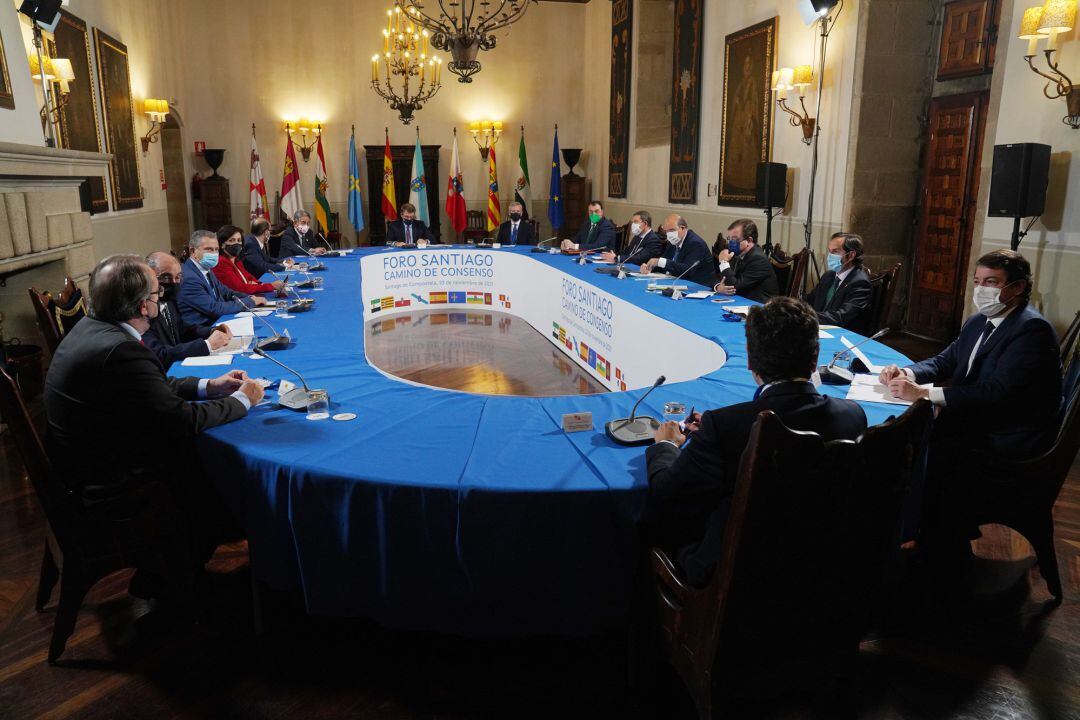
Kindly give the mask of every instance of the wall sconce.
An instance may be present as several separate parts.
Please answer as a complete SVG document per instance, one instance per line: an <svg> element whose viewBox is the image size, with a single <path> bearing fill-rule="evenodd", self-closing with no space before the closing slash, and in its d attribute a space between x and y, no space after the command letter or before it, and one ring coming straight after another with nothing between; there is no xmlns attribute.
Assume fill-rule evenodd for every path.
<svg viewBox="0 0 1080 720"><path fill-rule="evenodd" d="M144 99L143 106L144 113L150 117L151 121L151 125L146 135L140 138L143 152L148 153L150 144L158 141L161 129L169 112L169 105L168 101L161 99Z"/></svg>
<svg viewBox="0 0 1080 720"><path fill-rule="evenodd" d="M1028 48L1024 58L1034 73L1048 80L1043 90L1044 96L1051 100L1064 97L1067 105L1067 114L1061 120L1074 129L1080 129L1080 85L1074 85L1069 77L1061 71L1054 57L1057 47L1058 35L1072 30L1076 23L1077 9L1077 0L1048 0L1044 5L1029 8L1024 11L1019 38L1028 40ZM1050 73L1045 72L1035 67L1033 60L1037 53L1038 43L1044 38L1048 40L1044 53Z"/></svg>
<svg viewBox="0 0 1080 720"><path fill-rule="evenodd" d="M813 74L811 65L803 65L793 68L782 68L772 73L772 90L776 95L776 101L779 108L790 115L789 122L793 127L801 127L804 135L803 142L809 146L812 142L815 126L815 119L810 117L804 101L807 89L813 82ZM796 90L802 110L801 114L790 108L786 102L786 95L789 90Z"/></svg>
<svg viewBox="0 0 1080 720"><path fill-rule="evenodd" d="M44 131L46 122L59 123L60 113L67 103L70 97L70 83L75 77L70 60L62 58L51 58L43 55L40 60L36 52L28 55L32 79L42 83L49 82L53 84L53 98L59 97L47 111L46 106L42 107L39 113Z"/></svg>
<svg viewBox="0 0 1080 720"><path fill-rule="evenodd" d="M313 122L307 119L302 119L294 124L286 121L285 129L293 143L298 146L301 152L304 162L309 162L311 151L315 146L315 142L322 131L321 122ZM296 131L300 131L301 141L298 145L292 138ZM309 142L309 134L312 138Z"/></svg>
<svg viewBox="0 0 1080 720"><path fill-rule="evenodd" d="M503 131L503 121L486 121L474 121L469 123L469 131L478 147L483 160L486 162L488 158L489 148L494 146L498 141ZM483 145L478 139L483 136Z"/></svg>

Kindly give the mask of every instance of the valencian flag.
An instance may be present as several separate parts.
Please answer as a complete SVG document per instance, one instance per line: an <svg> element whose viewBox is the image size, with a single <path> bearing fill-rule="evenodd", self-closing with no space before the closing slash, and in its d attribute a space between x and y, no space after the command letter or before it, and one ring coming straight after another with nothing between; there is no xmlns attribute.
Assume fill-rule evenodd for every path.
<svg viewBox="0 0 1080 720"><path fill-rule="evenodd" d="M488 185L487 220L487 231L496 231L501 223L501 214L500 201L498 195L497 167L496 163L495 148L493 144L488 151L489 180Z"/></svg>
<svg viewBox="0 0 1080 720"><path fill-rule="evenodd" d="M521 203L523 208L523 218L530 218L531 202L531 189L524 137L524 129L522 125L521 130L521 137L519 145L519 175L515 184L514 197L516 202Z"/></svg>
<svg viewBox="0 0 1080 720"><path fill-rule="evenodd" d="M466 206L463 194L464 190L455 127L451 164L449 173L445 208L455 232L460 232L464 230L467 223Z"/></svg>
<svg viewBox="0 0 1080 720"><path fill-rule="evenodd" d="M329 231L330 206L326 193L328 185L324 154L320 132L317 136L316 145L316 153L317 159L315 173L315 197L314 212L317 225L324 233Z"/></svg>
<svg viewBox="0 0 1080 720"><path fill-rule="evenodd" d="M564 224L563 198L561 192L561 166L559 156L559 149L557 129L556 123L553 146L551 166L548 211L548 217L552 225L553 231L562 228Z"/></svg>
<svg viewBox="0 0 1080 720"><path fill-rule="evenodd" d="M428 225L430 224L427 201L427 195L426 180L424 168L418 127L416 128L417 135L414 153L412 177L410 181L410 189L409 202L416 207L416 219Z"/></svg>
<svg viewBox="0 0 1080 720"><path fill-rule="evenodd" d="M287 132L287 146L281 190L281 197L280 208L290 221L293 217L294 213L302 209L302 201L299 172L292 140Z"/></svg>
<svg viewBox="0 0 1080 720"><path fill-rule="evenodd" d="M257 148L254 122L252 126L251 151L250 186L250 220L254 221L257 218L269 218L268 204L265 183L262 173L260 159Z"/></svg>
<svg viewBox="0 0 1080 720"><path fill-rule="evenodd" d="M382 196L381 205L381 209L384 216L388 221L393 221L398 219L396 197L394 183L392 156L389 140L387 127L383 164Z"/></svg>
<svg viewBox="0 0 1080 720"><path fill-rule="evenodd" d="M362 202L362 193L360 183L360 173L355 143L355 128L353 125L349 148L349 166L348 215L349 219L357 234L365 227Z"/></svg>

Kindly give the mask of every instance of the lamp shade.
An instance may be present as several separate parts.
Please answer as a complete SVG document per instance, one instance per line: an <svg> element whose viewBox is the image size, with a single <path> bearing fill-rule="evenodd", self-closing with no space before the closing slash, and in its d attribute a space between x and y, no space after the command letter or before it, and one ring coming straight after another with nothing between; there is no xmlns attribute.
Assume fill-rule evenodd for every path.
<svg viewBox="0 0 1080 720"><path fill-rule="evenodd" d="M44 65L44 73L42 73L42 68L36 53L32 53L28 55L30 67L31 77L36 80L42 80L44 75L44 80L52 80L56 79L55 72L51 58L43 57L42 61Z"/></svg>
<svg viewBox="0 0 1080 720"><path fill-rule="evenodd" d="M1039 31L1043 10L1042 6L1035 6L1025 10L1022 20L1018 38L1027 40L1044 38L1045 34Z"/></svg>
<svg viewBox="0 0 1080 720"><path fill-rule="evenodd" d="M143 101L143 113L151 116L157 113L157 101L154 99L148 98Z"/></svg>
<svg viewBox="0 0 1080 720"><path fill-rule="evenodd" d="M1039 22L1038 32L1044 34L1069 32L1075 26L1077 13L1077 0L1047 0L1042 9L1041 18Z"/></svg>
<svg viewBox="0 0 1080 720"><path fill-rule="evenodd" d="M812 84L813 78L812 67L809 65L802 65L800 66L796 66L793 71L793 79L792 84L796 86L806 86Z"/></svg>
<svg viewBox="0 0 1080 720"><path fill-rule="evenodd" d="M793 88L794 68L781 68L779 78L779 85L787 89Z"/></svg>
<svg viewBox="0 0 1080 720"><path fill-rule="evenodd" d="M57 80L67 82L74 81L75 76L72 65L70 60L65 58L54 58L52 61L53 70Z"/></svg>

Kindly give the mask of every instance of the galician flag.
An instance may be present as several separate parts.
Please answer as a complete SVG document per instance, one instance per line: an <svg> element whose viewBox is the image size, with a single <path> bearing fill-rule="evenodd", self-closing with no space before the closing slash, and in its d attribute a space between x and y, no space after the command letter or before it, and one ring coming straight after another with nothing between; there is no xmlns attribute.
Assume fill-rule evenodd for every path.
<svg viewBox="0 0 1080 720"><path fill-rule="evenodd" d="M529 218L531 207L531 185L530 181L524 136L524 130L522 125L521 132L521 137L519 145L519 175L515 184L514 197L515 201L521 203L523 207L523 218Z"/></svg>
<svg viewBox="0 0 1080 720"><path fill-rule="evenodd" d="M419 133L419 128L417 128L417 135L414 153L412 177L410 181L410 189L409 202L416 207L416 219L430 226L427 199L427 189Z"/></svg>
<svg viewBox="0 0 1080 720"><path fill-rule="evenodd" d="M262 174L259 154L257 148L255 133L255 127L253 123L252 127L251 150L250 186L250 220L254 221L257 218L269 218L267 195L264 178Z"/></svg>
<svg viewBox="0 0 1080 720"><path fill-rule="evenodd" d="M384 216L388 221L398 220L396 196L394 182L392 157L387 128L383 164L382 194L381 209Z"/></svg>
<svg viewBox="0 0 1080 720"><path fill-rule="evenodd" d="M348 214L350 222L358 234L365 226L363 215L362 196L360 181L360 173L355 143L355 128L353 127L349 148L349 179L348 202Z"/></svg>
<svg viewBox="0 0 1080 720"><path fill-rule="evenodd" d="M556 124L553 145L549 192L548 217L554 231L563 227L564 223L564 217L563 200L561 192L561 168L557 130Z"/></svg>
<svg viewBox="0 0 1080 720"><path fill-rule="evenodd" d="M460 232L464 230L467 224L466 206L463 194L464 190L455 128L451 163L448 180L445 208L455 232Z"/></svg>
<svg viewBox="0 0 1080 720"><path fill-rule="evenodd" d="M300 177L292 140L287 133L287 146L281 190L281 210L291 221L294 213L302 209L302 200L300 184Z"/></svg>
<svg viewBox="0 0 1080 720"><path fill-rule="evenodd" d="M326 192L328 185L325 161L320 133L317 137L316 146L317 159L315 173L315 194L314 213L317 226L324 233L329 232L330 207Z"/></svg>
<svg viewBox="0 0 1080 720"><path fill-rule="evenodd" d="M501 222L501 211L500 202L498 194L499 190L497 176L497 170L495 150L494 144L488 150L489 181L488 186L487 219L487 229L489 232L497 230Z"/></svg>

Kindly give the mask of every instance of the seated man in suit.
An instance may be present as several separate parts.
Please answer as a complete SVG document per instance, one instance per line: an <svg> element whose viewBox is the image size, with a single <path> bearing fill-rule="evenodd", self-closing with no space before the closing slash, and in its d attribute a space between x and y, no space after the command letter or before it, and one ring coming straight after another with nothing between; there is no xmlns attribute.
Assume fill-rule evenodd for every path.
<svg viewBox="0 0 1080 720"><path fill-rule="evenodd" d="M979 535L970 510L972 502L993 485L1009 481L995 476L994 469L1000 461L1033 458L1048 449L1055 439L1062 400L1062 378L1058 339L1052 325L1028 302L1032 289L1031 264L1020 254L1010 250L994 250L978 259L974 277L973 302L978 313L965 322L957 339L935 357L903 368L888 364L879 375L894 396L908 400L928 398L940 409L934 424L928 456L925 531L932 536L929 545L939 539L946 554L971 551L967 540ZM919 385L934 383L927 389Z"/></svg>
<svg viewBox="0 0 1080 720"><path fill-rule="evenodd" d="M219 247L216 234L205 230L196 230L189 239L189 258L184 264L177 305L184 320L192 325L210 325L216 323L220 316L250 309L252 305L264 305L267 301L261 297L248 295L228 289L217 279L212 271L219 261Z"/></svg>
<svg viewBox="0 0 1080 720"><path fill-rule="evenodd" d="M862 265L864 246L862 238L855 234L839 232L833 235L828 244L827 264L828 268L812 291L804 297L818 314L819 323L839 326L864 335L870 335L872 289L869 275Z"/></svg>
<svg viewBox="0 0 1080 720"><path fill-rule="evenodd" d="M301 209L294 213L291 227L286 228L281 238L278 254L280 258L286 258L313 255L323 255L326 251L326 247L317 240L311 226L311 215L305 210Z"/></svg>
<svg viewBox="0 0 1080 720"><path fill-rule="evenodd" d="M773 410L790 429L816 432L826 440L855 439L868 427L862 408L854 402L820 395L809 379L816 367L819 353L818 325L814 311L800 299L777 297L762 307L751 307L746 324L747 364L760 388L752 401L712 410L688 419L684 431L677 422L665 422L657 431L654 444L646 450L649 491L647 522L652 539L670 552L692 585L705 586L722 553L723 532L735 487L741 457L757 415L763 410Z"/></svg>
<svg viewBox="0 0 1080 720"><path fill-rule="evenodd" d="M258 218L251 223L250 233L246 236L240 256L240 260L248 271L257 279L262 278L265 274L281 272L295 263L291 256L280 260L271 256L268 248L268 244L271 233L271 226L268 220L262 218Z"/></svg>
<svg viewBox="0 0 1080 720"><path fill-rule="evenodd" d="M140 341L160 311L159 279L142 259L133 255L113 255L101 261L89 277L90 313L65 338L51 362L45 384L44 399L47 417L47 447L58 474L87 511L107 521L122 521L116 530L130 547L162 550L153 543L165 531L178 533L188 544L169 544L170 553L153 552L165 565L167 588L182 593L181 585L190 586L191 574L207 561L220 538L224 509L202 472L191 440L202 431L243 417L264 396L261 386L237 369L213 380L167 377L155 354ZM177 507L183 526L173 527Z"/></svg>
<svg viewBox="0 0 1080 720"><path fill-rule="evenodd" d="M754 301L763 302L780 294L776 275L768 258L758 245L758 231L755 223L748 219L738 219L728 226L729 242L738 247L737 254L730 249L721 250L718 256L719 281L714 288L717 293L728 295L737 295Z"/></svg>
<svg viewBox="0 0 1080 720"><path fill-rule="evenodd" d="M664 225L668 246L660 257L647 260L639 267L642 273L657 271L703 285L707 288L712 286L714 274L708 246L702 238L688 228L686 220L678 214L671 214L665 220Z"/></svg>
<svg viewBox="0 0 1080 720"><path fill-rule="evenodd" d="M524 216L522 203L514 201L508 206L508 220L501 224L495 241L505 245L513 245L517 244L528 245L534 245L538 242L531 225Z"/></svg>
<svg viewBox="0 0 1080 720"><path fill-rule="evenodd" d="M630 231L630 239L625 250L626 254L618 257L614 251L606 251L601 254L601 259L607 262L620 262L627 265L638 266L643 264L654 258L658 258L663 254L664 246L664 240L651 228L651 214L646 211L642 210L634 213L631 218Z"/></svg>
<svg viewBox="0 0 1080 720"><path fill-rule="evenodd" d="M416 207L410 203L403 203L399 209L399 219L390 222L387 227L386 245L398 247L416 245L417 241L422 239L432 243L439 243L438 239L434 238L426 224L416 218Z"/></svg>
<svg viewBox="0 0 1080 720"><path fill-rule="evenodd" d="M144 344L153 351L166 370L174 363L189 357L204 356L227 345L233 337L227 326L190 325L184 321L176 304L177 293L182 280L181 266L178 260L168 252L152 252L145 261L158 278L161 292L158 315L149 321L149 329L142 337Z"/></svg>
<svg viewBox="0 0 1080 720"><path fill-rule="evenodd" d="M614 224L604 216L603 204L598 200L592 200L588 206L588 223L583 224L578 230L573 240L564 239L561 244L562 250L592 250L603 249L614 250L617 242Z"/></svg>

